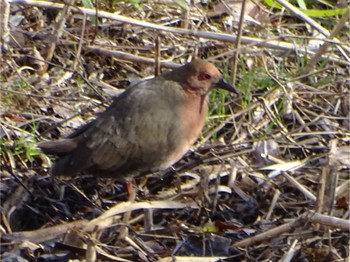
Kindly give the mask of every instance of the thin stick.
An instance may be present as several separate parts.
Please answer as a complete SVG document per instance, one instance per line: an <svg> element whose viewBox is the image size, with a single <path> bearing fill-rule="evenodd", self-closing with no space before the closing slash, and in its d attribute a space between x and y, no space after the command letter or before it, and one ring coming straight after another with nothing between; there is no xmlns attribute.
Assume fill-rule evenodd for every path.
<svg viewBox="0 0 350 262"><path fill-rule="evenodd" d="M235 43L235 50L233 59L232 64L232 84L235 85L236 80L237 70L238 60L240 52L240 44L242 36L244 19L245 10L246 4L246 0L243 0L241 5L241 9L240 16L239 25L236 42Z"/></svg>
<svg viewBox="0 0 350 262"><path fill-rule="evenodd" d="M289 175L285 172L283 172L282 175L291 183L305 195L305 197L309 199L314 202L316 201L316 197L307 189L302 185L295 179Z"/></svg>
<svg viewBox="0 0 350 262"><path fill-rule="evenodd" d="M8 1L4 0L0 1L0 55L2 54L3 46L4 44L5 48L10 39L10 34L9 23L10 5Z"/></svg>
<svg viewBox="0 0 350 262"><path fill-rule="evenodd" d="M233 247L242 247L249 246L262 241L267 240L280 235L304 224L305 220L304 218L298 218L288 223L278 226L260 234L248 238L241 241L239 241L233 244Z"/></svg>
<svg viewBox="0 0 350 262"><path fill-rule="evenodd" d="M350 231L350 221L332 216L323 215L313 211L309 211L309 213L307 217L309 221L313 223L317 223L322 224L322 225L331 227L335 229L339 229L343 231L348 232Z"/></svg>
<svg viewBox="0 0 350 262"><path fill-rule="evenodd" d="M272 201L268 212L266 216L266 220L269 220L274 209L276 205L278 199L281 193L280 190L276 189L278 190L275 190L275 193Z"/></svg>
<svg viewBox="0 0 350 262"><path fill-rule="evenodd" d="M51 60L53 56L56 45L59 39L62 35L63 33L63 29L66 19L68 13L70 9L74 2L74 0L68 0L66 4L64 4L64 7L59 19L55 26L55 30L52 33L49 40L50 41L50 45L49 45L47 54L46 59L47 61L51 61ZM44 71L46 71L48 67L47 65L43 70Z"/></svg>
<svg viewBox="0 0 350 262"><path fill-rule="evenodd" d="M291 4L288 2L284 0L276 0L276 2L280 4L298 17L311 26L319 32L326 36L327 37L331 36L330 35L329 31L323 27L313 19L310 17L306 15ZM342 49L339 45L339 49L347 61L350 61L350 58L348 57L343 49L343 48L347 50L347 52L350 52L350 49L344 46ZM343 44L337 39L333 39L336 40L339 44ZM348 10L347 14L349 12Z"/></svg>
<svg viewBox="0 0 350 262"><path fill-rule="evenodd" d="M322 56L327 50L330 46L332 44L328 41L325 41L315 54L309 61L305 68L304 67L304 72L307 73L314 71L314 67L319 60L320 60ZM332 31L327 38L327 40L330 40L334 38L346 24L348 21L350 17L350 11L346 12L345 13L339 21L335 28Z"/></svg>
<svg viewBox="0 0 350 262"><path fill-rule="evenodd" d="M160 49L160 37L161 36L157 35L155 41L155 56L156 54L155 59L155 76L161 75L160 74L160 60L161 56Z"/></svg>
<svg viewBox="0 0 350 262"><path fill-rule="evenodd" d="M285 253L283 257L279 261L283 262L287 262L291 261L296 251L296 246L298 242L298 241L296 238L291 245L287 253Z"/></svg>

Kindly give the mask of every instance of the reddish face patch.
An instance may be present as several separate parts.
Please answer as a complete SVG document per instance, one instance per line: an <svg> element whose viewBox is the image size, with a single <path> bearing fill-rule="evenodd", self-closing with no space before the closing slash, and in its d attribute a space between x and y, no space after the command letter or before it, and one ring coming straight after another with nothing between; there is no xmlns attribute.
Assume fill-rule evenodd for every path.
<svg viewBox="0 0 350 262"><path fill-rule="evenodd" d="M198 79L201 81L210 80L211 79L211 75L205 72L203 72L199 74Z"/></svg>

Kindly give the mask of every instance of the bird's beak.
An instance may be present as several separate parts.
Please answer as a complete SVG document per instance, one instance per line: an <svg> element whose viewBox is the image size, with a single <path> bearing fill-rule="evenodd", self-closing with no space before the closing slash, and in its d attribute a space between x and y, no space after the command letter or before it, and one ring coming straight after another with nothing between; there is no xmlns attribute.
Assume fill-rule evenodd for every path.
<svg viewBox="0 0 350 262"><path fill-rule="evenodd" d="M222 78L216 83L216 87L226 90L230 92L232 92L238 94L239 94L238 90L234 87L228 83Z"/></svg>

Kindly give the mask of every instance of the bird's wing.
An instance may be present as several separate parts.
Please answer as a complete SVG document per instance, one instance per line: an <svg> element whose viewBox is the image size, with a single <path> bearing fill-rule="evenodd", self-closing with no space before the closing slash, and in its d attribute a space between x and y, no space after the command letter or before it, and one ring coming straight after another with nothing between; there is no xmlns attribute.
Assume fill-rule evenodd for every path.
<svg viewBox="0 0 350 262"><path fill-rule="evenodd" d="M111 106L96 119L79 130L72 138L77 144L76 149L56 164L56 169L59 174L63 172L70 173L81 172L86 170L97 171L101 171L115 175L119 175L114 173L126 173L142 169L150 169L160 161L162 155L166 154L167 147L166 146L169 142L169 134L174 128L173 124L176 113L166 99L160 95L158 91L148 87L152 86L151 81L143 82L128 90L120 96L115 99ZM66 169L61 172L60 168Z"/></svg>

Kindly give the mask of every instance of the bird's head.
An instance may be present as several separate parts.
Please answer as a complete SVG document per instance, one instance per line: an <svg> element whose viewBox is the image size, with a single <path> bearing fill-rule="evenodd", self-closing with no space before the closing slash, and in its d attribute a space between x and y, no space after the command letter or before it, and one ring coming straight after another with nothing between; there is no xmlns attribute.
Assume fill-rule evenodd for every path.
<svg viewBox="0 0 350 262"><path fill-rule="evenodd" d="M217 68L211 63L200 59L195 59L190 63L186 65L186 71L184 72L185 76L185 86L189 91L196 92L202 95L206 95L212 88L217 87L226 90L230 92L239 93L234 87L229 84L222 78L221 74Z"/></svg>

